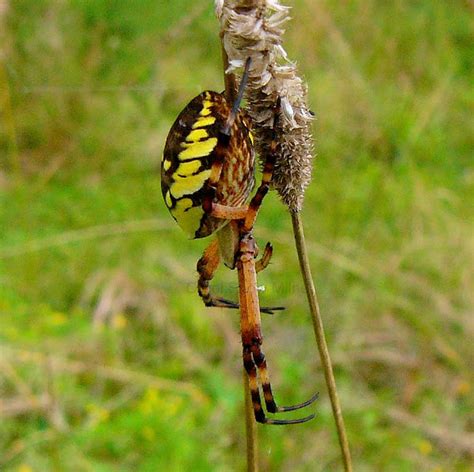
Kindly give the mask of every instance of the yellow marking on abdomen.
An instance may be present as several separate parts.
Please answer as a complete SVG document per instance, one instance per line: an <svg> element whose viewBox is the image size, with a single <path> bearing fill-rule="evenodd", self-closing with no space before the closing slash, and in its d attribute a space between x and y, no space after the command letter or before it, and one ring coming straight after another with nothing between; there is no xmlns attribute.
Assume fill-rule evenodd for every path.
<svg viewBox="0 0 474 472"><path fill-rule="evenodd" d="M204 100L203 103L203 107L199 114L202 116L207 116L212 113L211 112L210 107L214 106L213 105L213 102L209 100Z"/></svg>
<svg viewBox="0 0 474 472"><path fill-rule="evenodd" d="M217 143L217 138L213 137L215 138L210 138L204 141L197 142L189 144L185 143L181 143L181 146L186 147L186 148L178 154L178 159L183 160L193 159L208 156L212 151Z"/></svg>
<svg viewBox="0 0 474 472"><path fill-rule="evenodd" d="M202 117L196 120L197 121L193 124L192 129L201 128L208 126L215 123L217 117L213 116L205 116L207 117Z"/></svg>
<svg viewBox="0 0 474 472"><path fill-rule="evenodd" d="M188 142L196 142L209 136L206 130L204 129L196 129L192 131L191 131L186 138L187 143Z"/></svg>
<svg viewBox="0 0 474 472"><path fill-rule="evenodd" d="M189 210L193 205L193 200L190 198L182 198L178 200L177 199L176 205L173 211L179 212L183 212Z"/></svg>
<svg viewBox="0 0 474 472"><path fill-rule="evenodd" d="M173 174L173 178L179 178L183 176L190 176L196 172L198 171L202 164L200 160L193 160L191 161L187 161L180 163L175 173Z"/></svg>
<svg viewBox="0 0 474 472"><path fill-rule="evenodd" d="M201 219L204 213L201 206L192 207L193 201L189 198L184 198L177 201L175 207L171 211L172 214L181 228L192 237L194 237L196 232L199 228Z"/></svg>
<svg viewBox="0 0 474 472"><path fill-rule="evenodd" d="M197 174L185 177L174 176L175 180L171 186L170 189L171 194L175 199L179 199L185 195L189 195L193 194L202 188L206 180L210 177L211 172L210 168Z"/></svg>
<svg viewBox="0 0 474 472"><path fill-rule="evenodd" d="M252 145L254 145L254 136L252 132L249 132L249 138L251 142Z"/></svg>
<svg viewBox="0 0 474 472"><path fill-rule="evenodd" d="M170 208L172 207L172 202L171 197L169 189L166 193L165 198L165 202L169 209Z"/></svg>

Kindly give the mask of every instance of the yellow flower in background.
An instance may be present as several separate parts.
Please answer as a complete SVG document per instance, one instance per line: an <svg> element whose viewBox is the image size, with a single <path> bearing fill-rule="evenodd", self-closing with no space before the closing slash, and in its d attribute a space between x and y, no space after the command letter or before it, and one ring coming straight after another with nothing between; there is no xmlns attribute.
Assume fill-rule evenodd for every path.
<svg viewBox="0 0 474 472"><path fill-rule="evenodd" d="M163 395L155 388L150 387L145 392L138 405L139 410L146 415L152 414L154 412L159 411L167 416L175 416L181 408L183 401L181 397L177 396Z"/></svg>
<svg viewBox="0 0 474 472"><path fill-rule="evenodd" d="M421 454L422 454L425 456L427 456L431 454L433 450L433 447L431 443L427 440L421 440L418 445L418 448Z"/></svg>
<svg viewBox="0 0 474 472"><path fill-rule="evenodd" d="M119 330L120 330L124 329L127 325L128 321L126 317L123 313L116 313L112 318L111 323L113 328Z"/></svg>
<svg viewBox="0 0 474 472"><path fill-rule="evenodd" d="M18 466L17 472L33 472L33 471L32 467L27 464L22 464Z"/></svg>
<svg viewBox="0 0 474 472"><path fill-rule="evenodd" d="M158 390L150 387L145 392L142 399L139 404L139 408L143 414L151 414L153 410L157 408L159 403Z"/></svg>

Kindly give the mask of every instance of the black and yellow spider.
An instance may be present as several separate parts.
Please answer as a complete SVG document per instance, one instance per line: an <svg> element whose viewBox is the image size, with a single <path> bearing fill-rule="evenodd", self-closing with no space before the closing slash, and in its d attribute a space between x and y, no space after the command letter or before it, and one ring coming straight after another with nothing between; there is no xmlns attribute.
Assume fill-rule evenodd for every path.
<svg viewBox="0 0 474 472"><path fill-rule="evenodd" d="M268 243L260 260L256 261L258 250L252 234L253 226L261 203L268 190L272 178L274 159L272 151L267 157L263 172L261 185L247 206L254 183L255 156L250 121L245 112L239 108L248 74L250 60L248 60L235 102L231 106L223 93L204 91L190 102L179 115L170 131L166 142L162 164L162 191L165 202L171 214L181 228L193 238L202 238L215 233L217 237L207 248L196 266L199 274L198 291L206 306L240 308L244 366L249 378L249 384L256 421L268 424L287 424L302 423L312 419L314 414L298 419L284 420L268 418L263 410L257 377L257 369L262 387L266 408L270 414L300 409L314 402L317 395L303 403L287 407L277 407L273 396L264 355L261 349L262 341L260 311L270 313L282 307L266 308L259 306L256 273L265 268L269 263L272 253L272 246ZM230 269L237 268L239 281L239 304L210 294L209 284L222 259Z"/></svg>

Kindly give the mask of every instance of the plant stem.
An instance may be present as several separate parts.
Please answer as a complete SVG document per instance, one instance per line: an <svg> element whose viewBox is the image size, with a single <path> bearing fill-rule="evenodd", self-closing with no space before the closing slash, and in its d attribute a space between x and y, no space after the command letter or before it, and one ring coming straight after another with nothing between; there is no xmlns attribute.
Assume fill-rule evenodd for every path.
<svg viewBox="0 0 474 472"><path fill-rule="evenodd" d="M6 133L9 139L8 144L7 143L11 170L15 177L19 179L21 170L20 161L18 150L16 131L10 87L5 64L4 63L1 57L1 50L0 53L0 125L3 111Z"/></svg>
<svg viewBox="0 0 474 472"><path fill-rule="evenodd" d="M325 337L325 333L315 288L311 273L300 212L290 212L292 220L294 236L302 275L304 282L311 313L315 336L323 368L337 430L345 472L352 472L352 464L348 440L346 433L344 421L335 381L332 365Z"/></svg>
<svg viewBox="0 0 474 472"><path fill-rule="evenodd" d="M237 95L237 87L235 75L234 73L227 74L226 71L229 66L228 57L224 47L222 43L222 34L221 36L221 47L222 57L224 69L224 74L225 92L227 101L232 104L235 100Z"/></svg>
<svg viewBox="0 0 474 472"><path fill-rule="evenodd" d="M249 383L248 376L244 368L243 371L243 380L244 390L245 412L246 430L247 450L247 472L258 472L258 454L257 431L257 426L255 421L249 387Z"/></svg>
<svg viewBox="0 0 474 472"><path fill-rule="evenodd" d="M246 440L247 456L247 468L248 472L258 472L258 448L257 427L254 416L248 380L248 376L244 368L243 373L244 399L245 403ZM233 73L229 74L225 72L229 66L228 57L222 42L222 34L221 36L221 45L223 64L224 74L225 92L226 98L229 103L233 103L236 97L237 88L235 75Z"/></svg>

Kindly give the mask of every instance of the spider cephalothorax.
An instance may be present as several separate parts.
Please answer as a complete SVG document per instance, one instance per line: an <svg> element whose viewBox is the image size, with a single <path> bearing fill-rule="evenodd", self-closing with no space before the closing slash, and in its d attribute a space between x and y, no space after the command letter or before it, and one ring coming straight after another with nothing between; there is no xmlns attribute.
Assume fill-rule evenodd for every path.
<svg viewBox="0 0 474 472"><path fill-rule="evenodd" d="M198 291L206 306L216 306L240 309L241 329L244 367L248 375L255 417L259 423L282 425L309 421L314 415L291 420L267 418L263 409L260 395L259 378L267 411L271 413L290 411L302 408L312 403L316 396L303 403L287 407L278 407L275 402L270 384L265 357L261 349L262 342L260 312L272 313L282 307L265 308L259 306L256 273L268 266L272 253L272 247L268 243L260 260L256 261L257 249L252 232L257 213L271 182L273 169L276 143L272 145L265 162L261 184L252 199L248 202L254 183L254 150L249 118L244 111L239 109L250 64L248 60L236 100L230 105L224 95L216 92L206 91L194 98L179 115L171 129L166 142L162 164L162 191L165 202L171 214L184 231L194 238L200 238L216 233L218 238L210 244L197 264L199 276ZM237 268L239 279L239 304L210 294L209 284L222 259L229 268Z"/></svg>

